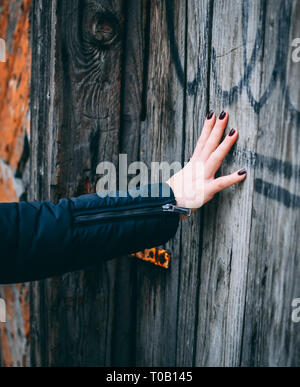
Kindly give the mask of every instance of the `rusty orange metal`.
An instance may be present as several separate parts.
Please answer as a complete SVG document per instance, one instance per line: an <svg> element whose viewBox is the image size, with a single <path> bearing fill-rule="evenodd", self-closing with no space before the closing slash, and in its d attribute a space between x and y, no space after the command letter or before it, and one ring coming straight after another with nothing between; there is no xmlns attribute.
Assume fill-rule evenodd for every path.
<svg viewBox="0 0 300 387"><path fill-rule="evenodd" d="M0 38L6 41L6 62L0 62L0 193L0 202L13 202L18 200L15 182L15 175L23 150L25 133L30 136L29 115L29 105L31 54L29 39L29 19L31 0L0 0ZM0 339L1 345L0 352L1 366L26 366L29 350L29 302L28 285L18 284L20 285L1 287L1 295L5 300L7 308L7 324L0 324Z"/></svg>
<svg viewBox="0 0 300 387"><path fill-rule="evenodd" d="M1 7L0 22L0 37L6 41L7 52L6 55L6 63L0 63L0 70L1 74L0 79L0 134L1 138L0 147L0 157L15 171L22 154L25 131L29 132L30 128L29 123L29 92L30 80L31 52L29 44L29 17L31 0L22 0L17 8L12 1L4 0L0 3ZM15 26L12 37L7 32L11 26Z"/></svg>
<svg viewBox="0 0 300 387"><path fill-rule="evenodd" d="M171 255L169 251L163 249L157 248L153 248L149 249L146 249L143 251L136 253L132 254L132 256L142 260L153 264L161 267L167 269L170 267L171 257Z"/></svg>

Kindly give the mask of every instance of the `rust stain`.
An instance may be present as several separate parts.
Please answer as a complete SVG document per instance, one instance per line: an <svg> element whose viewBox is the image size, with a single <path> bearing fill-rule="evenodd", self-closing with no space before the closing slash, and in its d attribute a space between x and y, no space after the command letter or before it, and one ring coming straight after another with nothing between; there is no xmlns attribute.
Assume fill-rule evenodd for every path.
<svg viewBox="0 0 300 387"><path fill-rule="evenodd" d="M156 265L162 267L166 269L168 269L170 265L171 257L170 253L169 251L158 248L152 248L150 249L145 249L144 251L132 254L132 256L142 260Z"/></svg>
<svg viewBox="0 0 300 387"><path fill-rule="evenodd" d="M14 176L23 151L25 131L30 135L29 116L29 102L31 55L29 44L29 13L32 0L0 0L0 37L6 41L7 50L5 63L0 63L0 170L0 202L7 202L18 201ZM2 287L0 291L6 302L7 310L7 323L0 326L0 333L2 366L19 366L26 365L30 326L28 294L28 286L20 285Z"/></svg>
<svg viewBox="0 0 300 387"><path fill-rule="evenodd" d="M5 202L14 202L18 201L18 197L17 197L15 185L13 178L14 177L7 173L9 172L3 168L0 163L0 201Z"/></svg>
<svg viewBox="0 0 300 387"><path fill-rule="evenodd" d="M0 326L1 328L0 333L1 331L1 348L2 356L4 356L3 362L4 362L3 366L12 366L13 364L13 358L10 346L8 340L8 334L12 334L10 335L12 336L16 335L14 331L10 332L8 332L7 326L6 324L10 321L11 315L11 307L10 309L11 304L12 296L10 287L6 287L4 290L6 306L6 311L7 323L4 325Z"/></svg>
<svg viewBox="0 0 300 387"><path fill-rule="evenodd" d="M4 287L4 298L6 302L7 323L2 326L0 330L1 334L1 348L3 364L1 365L7 367L24 365L24 339L29 340L29 324L30 320L29 315L30 312L28 298L29 296L27 287L21 284L17 284L14 289L10 286ZM21 314L21 320L16 317ZM16 309L21 308L21 311ZM15 299L17 295L18 299ZM25 366L26 364L26 358L25 360Z"/></svg>
<svg viewBox="0 0 300 387"><path fill-rule="evenodd" d="M1 139L0 146L0 157L15 170L16 169L23 150L24 136L25 130L29 131L28 104L29 106L29 87L31 58L29 44L29 15L31 0L23 0L18 15L10 15L11 2L6 0L2 2L2 12L0 16L0 37L6 39L8 24L13 17L18 17L18 21L13 36L13 42L7 42L7 46L9 50L7 54L7 62L0 64L1 75L0 80L0 135Z"/></svg>

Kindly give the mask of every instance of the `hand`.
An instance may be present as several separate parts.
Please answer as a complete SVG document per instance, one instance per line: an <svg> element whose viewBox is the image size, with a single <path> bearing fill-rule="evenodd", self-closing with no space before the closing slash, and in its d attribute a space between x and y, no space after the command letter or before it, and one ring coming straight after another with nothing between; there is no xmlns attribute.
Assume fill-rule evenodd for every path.
<svg viewBox="0 0 300 387"><path fill-rule="evenodd" d="M220 142L228 122L228 113L222 112L217 120L215 113L210 112L206 120L201 134L192 157L185 167L167 181L174 193L178 206L197 209L212 199L214 195L228 187L244 180L247 173L244 168L230 175L221 177L215 179L215 175L229 151L238 139L238 130L232 129L220 145Z"/></svg>

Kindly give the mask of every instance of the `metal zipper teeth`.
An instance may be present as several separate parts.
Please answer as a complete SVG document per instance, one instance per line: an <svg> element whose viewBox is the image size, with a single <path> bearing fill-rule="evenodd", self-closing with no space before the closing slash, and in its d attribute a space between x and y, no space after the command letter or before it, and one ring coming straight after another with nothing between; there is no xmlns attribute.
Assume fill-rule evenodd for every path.
<svg viewBox="0 0 300 387"><path fill-rule="evenodd" d="M158 207L138 208L124 210L120 210L111 212L102 212L90 214L83 214L74 216L75 224L87 223L91 222L104 221L123 218L126 217L131 218L129 217L152 215L157 215L165 213L175 213L182 214L186 216L190 216L191 210L186 208L178 207L172 204L169 204Z"/></svg>

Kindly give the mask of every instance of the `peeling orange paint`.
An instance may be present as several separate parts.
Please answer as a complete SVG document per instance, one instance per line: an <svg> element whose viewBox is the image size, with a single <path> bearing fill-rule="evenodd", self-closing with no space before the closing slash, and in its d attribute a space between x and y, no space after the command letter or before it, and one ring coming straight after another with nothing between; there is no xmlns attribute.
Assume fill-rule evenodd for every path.
<svg viewBox="0 0 300 387"><path fill-rule="evenodd" d="M25 285L19 284L14 287L9 286L5 286L3 296L6 303L7 322L1 326L1 348L3 364L1 365L6 367L17 366L23 366L24 364L23 354L25 350L24 345L24 341L25 337L28 343L29 339L29 331L30 327L29 324L30 320L29 315L30 312L28 298L29 298L28 289ZM22 318L17 320L17 316L21 313ZM20 335L22 336L22 340L18 340ZM18 295L18 299L16 299L16 295ZM18 310L19 307L22 310Z"/></svg>
<svg viewBox="0 0 300 387"><path fill-rule="evenodd" d="M158 266L168 269L170 265L171 256L169 252L165 250L158 248L153 248L149 249L146 249L142 252L137 252L139 253L132 254L132 256L147 262L149 262Z"/></svg>
<svg viewBox="0 0 300 387"><path fill-rule="evenodd" d="M28 115L29 93L29 87L31 59L29 44L29 15L31 0L23 0L18 15L10 16L11 1L3 0L2 11L0 17L0 37L6 39L9 19L13 17L18 17L18 21L13 36L13 42L8 42L7 46L9 50L6 63L0 63L0 70L1 74L0 81L0 135L1 139L0 146L0 157L15 170L22 154L24 137L26 129L29 134L29 119Z"/></svg>
<svg viewBox="0 0 300 387"><path fill-rule="evenodd" d="M16 190L13 177L9 174L7 169L3 168L0 163L0 201L5 202L14 202L18 201L18 196L17 198Z"/></svg>
<svg viewBox="0 0 300 387"><path fill-rule="evenodd" d="M29 13L32 0L0 0L0 37L6 41L7 50L5 63L0 62L0 187L0 202L13 202L18 201L16 186L15 173L23 151L25 133L30 134L29 117L29 102L31 55L29 44ZM7 311L7 322L0 325L0 346L2 366L24 366L28 361L28 350L30 317L28 286L20 284L20 285L1 287L0 292L6 303ZM10 30L14 24L14 31Z"/></svg>

